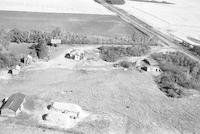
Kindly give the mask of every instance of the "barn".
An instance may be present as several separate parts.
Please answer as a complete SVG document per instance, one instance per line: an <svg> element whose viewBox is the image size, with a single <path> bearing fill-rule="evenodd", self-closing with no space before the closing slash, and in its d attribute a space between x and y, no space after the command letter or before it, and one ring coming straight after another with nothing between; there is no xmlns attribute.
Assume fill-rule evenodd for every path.
<svg viewBox="0 0 200 134"><path fill-rule="evenodd" d="M0 109L0 114L1 116L12 117L16 116L23 108L23 104L25 100L25 95L20 93L16 93L12 95L8 98L3 99L2 103L3 101L3 103Z"/></svg>

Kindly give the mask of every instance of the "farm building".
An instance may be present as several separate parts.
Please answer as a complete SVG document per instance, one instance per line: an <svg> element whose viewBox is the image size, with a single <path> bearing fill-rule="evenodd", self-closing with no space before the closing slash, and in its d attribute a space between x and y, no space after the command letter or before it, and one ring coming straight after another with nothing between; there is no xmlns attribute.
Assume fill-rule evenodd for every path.
<svg viewBox="0 0 200 134"><path fill-rule="evenodd" d="M136 63L136 67L141 71L146 71L151 73L156 74L160 73L161 71L157 63L157 62L152 59L148 58L149 59L144 59Z"/></svg>
<svg viewBox="0 0 200 134"><path fill-rule="evenodd" d="M15 68L11 69L8 70L8 74L14 75L18 75L20 73L21 69L22 68L18 65L16 65Z"/></svg>
<svg viewBox="0 0 200 134"><path fill-rule="evenodd" d="M70 52L65 55L65 58L76 60L82 60L84 57L84 52L80 50L76 49L71 50Z"/></svg>
<svg viewBox="0 0 200 134"><path fill-rule="evenodd" d="M16 93L12 95L8 98L6 98L2 101L3 103L0 109L0 115L3 116L13 117L17 115L23 108L23 104L25 100L25 95L20 93Z"/></svg>
<svg viewBox="0 0 200 134"><path fill-rule="evenodd" d="M25 64L26 65L30 65L32 63L33 59L33 57L29 55L28 55L26 56L25 56L20 59L21 63Z"/></svg>
<svg viewBox="0 0 200 134"><path fill-rule="evenodd" d="M141 70L149 72L161 72L160 68L158 67L160 66L143 66L142 65Z"/></svg>
<svg viewBox="0 0 200 134"><path fill-rule="evenodd" d="M51 43L53 46L57 46L61 44L62 40L61 42L61 39L51 39Z"/></svg>

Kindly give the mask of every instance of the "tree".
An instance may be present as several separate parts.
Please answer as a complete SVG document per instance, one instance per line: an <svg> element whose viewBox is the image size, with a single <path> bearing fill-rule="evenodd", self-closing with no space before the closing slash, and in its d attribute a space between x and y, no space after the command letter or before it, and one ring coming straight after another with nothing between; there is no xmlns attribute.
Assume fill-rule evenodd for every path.
<svg viewBox="0 0 200 134"><path fill-rule="evenodd" d="M15 28L16 29L12 29L9 33L10 37L10 41L13 42L20 43L22 39L22 34L20 30Z"/></svg>
<svg viewBox="0 0 200 134"><path fill-rule="evenodd" d="M51 35L53 38L57 38L62 36L62 32L60 28L59 27L55 28L52 32Z"/></svg>
<svg viewBox="0 0 200 134"><path fill-rule="evenodd" d="M19 61L15 56L11 54L3 53L0 52L0 68L11 67L17 65Z"/></svg>
<svg viewBox="0 0 200 134"><path fill-rule="evenodd" d="M38 58L43 59L44 59L48 58L49 54L48 56L48 48L45 40L43 39L42 38L36 46L35 45L35 50L37 54Z"/></svg>

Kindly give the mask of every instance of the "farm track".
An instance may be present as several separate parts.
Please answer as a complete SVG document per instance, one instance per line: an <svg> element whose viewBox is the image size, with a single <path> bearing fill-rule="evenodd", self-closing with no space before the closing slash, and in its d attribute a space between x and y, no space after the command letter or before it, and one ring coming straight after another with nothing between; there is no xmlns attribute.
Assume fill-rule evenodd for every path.
<svg viewBox="0 0 200 134"><path fill-rule="evenodd" d="M187 50L180 46L180 44L178 43L180 40L179 38L175 37L171 37L155 29L151 26L139 19L133 15L131 15L125 11L114 6L110 4L103 2L103 0L98 0L99 3L106 8L111 11L117 14L121 19L127 23L128 23L132 26L136 28L141 32L151 38L153 38L157 39L164 45L169 47L174 48L179 51L183 53L194 60L200 63L200 59L192 54ZM182 39L181 41L183 41Z"/></svg>

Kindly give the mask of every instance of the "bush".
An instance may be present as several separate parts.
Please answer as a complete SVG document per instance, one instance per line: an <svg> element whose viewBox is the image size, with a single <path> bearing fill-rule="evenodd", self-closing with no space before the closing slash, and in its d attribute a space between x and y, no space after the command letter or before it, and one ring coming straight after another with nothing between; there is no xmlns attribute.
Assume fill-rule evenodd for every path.
<svg viewBox="0 0 200 134"><path fill-rule="evenodd" d="M30 32L26 31L22 31L18 29L13 29L8 33L9 35L9 39L11 42L22 43L37 43L41 40L45 40L46 42L50 43L51 37L52 39L51 34L44 32L42 32L38 30L31 30Z"/></svg>
<svg viewBox="0 0 200 134"><path fill-rule="evenodd" d="M105 61L110 62L114 62L118 60L119 58L127 56L129 57L134 56L140 56L144 55L148 53L150 48L144 45L135 45L137 46L125 47L117 47L103 46L98 48L100 51L101 58Z"/></svg>
<svg viewBox="0 0 200 134"><path fill-rule="evenodd" d="M200 56L200 46L193 46L193 47L189 49L191 51L197 55Z"/></svg>
<svg viewBox="0 0 200 134"><path fill-rule="evenodd" d="M9 33L10 41L13 42L19 43L22 42L26 42L30 39L28 39L29 37L29 33L24 31L19 31L21 30L14 28L16 29L12 29Z"/></svg>
<svg viewBox="0 0 200 134"><path fill-rule="evenodd" d="M113 66L118 66L129 69L130 68L134 66L134 63L126 61L122 61L118 63Z"/></svg>
<svg viewBox="0 0 200 134"><path fill-rule="evenodd" d="M1 49L0 47L1 50L0 51L4 50L8 50L9 44L9 42L7 40L3 39L1 40L0 38L0 45Z"/></svg>
<svg viewBox="0 0 200 134"><path fill-rule="evenodd" d="M43 59L48 58L49 57L48 52L48 48L46 44L46 41L44 40L40 40L38 44L36 46L35 44L31 46L31 49L34 49L36 53L38 58Z"/></svg>
<svg viewBox="0 0 200 134"><path fill-rule="evenodd" d="M60 28L58 27L56 28L52 31L51 36L54 38L58 38L62 37L62 32Z"/></svg>
<svg viewBox="0 0 200 134"><path fill-rule="evenodd" d="M183 93L183 89L196 89L196 90L200 89L200 83L199 85L200 77L200 64L183 54L179 52L174 52L167 54L163 54L161 53L152 55L152 58L156 60L159 64L161 69L163 72L160 77L158 77L156 81L162 91L166 91L166 87L170 88L170 90L174 90L175 92L181 90L182 93L181 94L177 94L177 96L181 96Z"/></svg>
<svg viewBox="0 0 200 134"><path fill-rule="evenodd" d="M15 56L11 54L1 53L0 54L0 68L11 67L17 65L19 61Z"/></svg>

